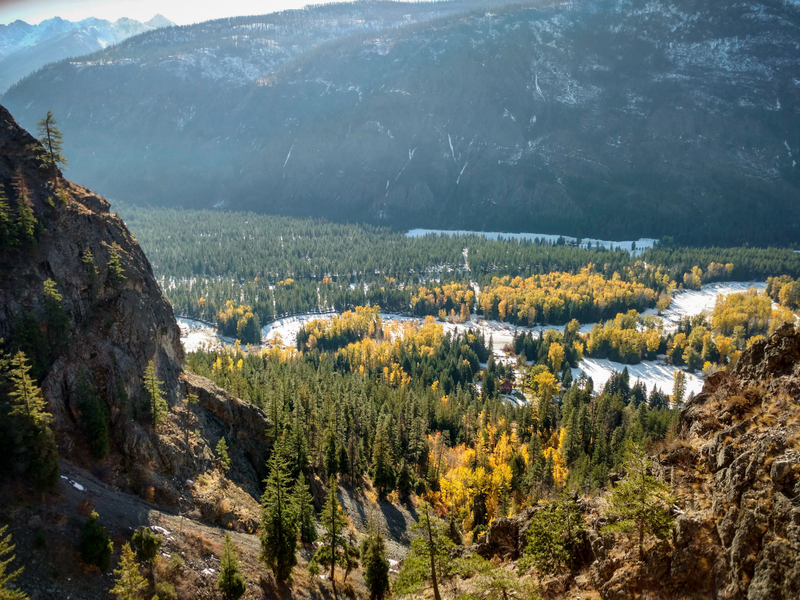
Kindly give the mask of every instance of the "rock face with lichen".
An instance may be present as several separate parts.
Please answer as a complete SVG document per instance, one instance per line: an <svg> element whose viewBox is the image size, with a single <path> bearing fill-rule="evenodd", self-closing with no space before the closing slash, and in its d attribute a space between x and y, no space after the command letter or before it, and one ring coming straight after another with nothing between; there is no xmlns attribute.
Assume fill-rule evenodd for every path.
<svg viewBox="0 0 800 600"><path fill-rule="evenodd" d="M640 598L681 598L741 600L800 598L800 389L800 331L787 322L767 339L755 342L729 372L709 376L701 394L692 399L681 411L677 438L655 457L659 475L670 482L677 501L674 509L677 515L671 542L649 547L644 561L639 561L633 544L601 533L603 498L595 498L584 504L587 525L572 567L581 573L574 578L550 578L541 582L543 594L551 598L572 597L591 587L605 600ZM471 550L486 557L516 559L525 543L525 533L532 513L530 508L513 519L496 519Z"/></svg>
<svg viewBox="0 0 800 600"><path fill-rule="evenodd" d="M51 344L43 349L49 354L38 374L63 457L81 449L78 379L83 373L109 411L113 437L129 460L140 461L148 434L141 418L147 404L143 401L142 374L152 360L169 404L175 404L184 356L173 311L153 277L151 267L140 246L119 217L110 213L108 202L88 190L62 178L60 172L55 181L38 156L41 146L28 132L20 128L6 109L0 106L0 180L15 217L21 194L38 222L35 241L22 247L0 249L0 335L11 352L20 346L22 316L40 325L27 333L37 339L47 340L43 287L46 279L55 281L68 322L56 352ZM112 253L117 255L125 275L117 281L109 268ZM89 251L93 257L94 269L86 263Z"/></svg>
<svg viewBox="0 0 800 600"><path fill-rule="evenodd" d="M694 477L705 493L694 493L694 487L680 486L680 497L687 509L676 523L676 547L670 574L676 580L703 585L718 598L800 598L800 405L800 334L792 324L785 324L768 339L755 342L729 374L706 384L702 393L683 409L680 421L679 435L695 452L689 456L697 473Z"/></svg>

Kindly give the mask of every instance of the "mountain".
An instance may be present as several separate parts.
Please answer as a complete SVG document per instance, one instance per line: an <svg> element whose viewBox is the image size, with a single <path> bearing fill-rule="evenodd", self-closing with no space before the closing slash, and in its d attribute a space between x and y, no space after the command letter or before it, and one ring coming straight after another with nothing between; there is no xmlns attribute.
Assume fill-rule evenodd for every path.
<svg viewBox="0 0 800 600"><path fill-rule="evenodd" d="M92 18L76 22L72 22L56 17L43 21L38 25L32 25L19 20L7 25L0 25L0 93L5 92L11 85L49 63L98 51L132 36L159 28L174 26L172 22L159 14L144 24L131 19L122 18L114 22Z"/></svg>
<svg viewBox="0 0 800 600"><path fill-rule="evenodd" d="M59 198L37 155L38 142L18 126L6 109L0 106L0 183L12 208L12 221L18 220L20 202L29 207L37 223L35 241L25 246L8 244L5 237L0 238L0 340L4 350L23 350L34 366L33 374L41 383L42 390L54 416L54 427L64 435L77 434L80 411L80 380L82 372L108 404L109 414L114 422L124 422L129 410L126 398L138 399L143 392L142 375L152 359L169 396L175 396L183 361L180 333L170 305L164 298L141 248L118 216L110 214L108 202L84 188L58 177L63 199ZM66 321L54 332L52 323L44 315L48 310L43 289L47 279L55 282ZM109 265L115 253L124 271L123 281L115 282ZM122 446L133 442L137 430L123 427ZM93 269L86 263L89 255L93 257Z"/></svg>
<svg viewBox="0 0 800 600"><path fill-rule="evenodd" d="M782 0L751 2L596 0L572 4L457 2L424 4L369 2L320 6L259 17L237 18L151 32L82 59L50 65L9 90L3 99L29 128L50 108L62 122L73 177L109 196L135 202L198 207L222 206L265 212L374 222L406 227L548 232L613 239L671 236L695 244L793 244L800 233L800 170L797 165L800 64L795 60L800 9Z"/></svg>

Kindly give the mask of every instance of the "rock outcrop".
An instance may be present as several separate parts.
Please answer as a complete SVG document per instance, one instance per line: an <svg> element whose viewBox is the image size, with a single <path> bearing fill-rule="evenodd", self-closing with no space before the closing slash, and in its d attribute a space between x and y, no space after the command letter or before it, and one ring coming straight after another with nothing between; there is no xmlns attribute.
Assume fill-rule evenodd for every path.
<svg viewBox="0 0 800 600"><path fill-rule="evenodd" d="M594 588L604 600L624 600L633 598L751 600L800 598L800 397L800 333L792 323L786 323L767 339L755 342L728 373L716 373L707 379L701 394L689 401L679 414L678 437L657 455L657 463L662 476L670 482L677 500L675 510L677 516L671 542L649 547L644 561L640 561L634 545L601 533L603 497L591 499L584 504L587 526L573 564L581 573L570 580L553 578L540 582L543 594L549 598L581 597L586 588ZM498 518L472 547L459 549L459 556L474 552L486 558L516 560L522 553L530 520L536 509L531 507L512 518Z"/></svg>
<svg viewBox="0 0 800 600"><path fill-rule="evenodd" d="M42 146L29 134L19 127L7 110L0 106L0 183L8 197L14 219L18 214L18 201L23 194L39 225L35 241L17 248L0 247L0 334L11 350L19 346L21 316L40 323L38 333L47 340L43 287L48 278L56 283L68 321L58 353L51 347L41 385L49 410L52 414L62 457L68 457L80 449L81 433L78 382L82 373L106 405L111 419L114 445L132 462L141 463L148 430L130 417L144 410L142 377L149 362L153 361L168 402L174 404L178 396L178 378L184 359L179 330L171 307L162 294L143 251L119 217L109 212L109 204L102 198L43 167L39 154ZM117 255L125 277L116 281L108 266L113 254ZM86 263L90 252L94 268Z"/></svg>
<svg viewBox="0 0 800 600"><path fill-rule="evenodd" d="M231 467L228 477L257 500L261 493L260 484L268 475L267 460L274 436L274 428L263 411L257 407L232 396L206 378L187 372L180 377L187 394L194 394L198 397L197 407L194 412L198 421L197 426L207 444L215 444L220 438L225 437L229 447L228 451L231 461ZM196 458L193 472L204 472L213 466L205 460ZM198 453L192 448L192 457L198 457Z"/></svg>
<svg viewBox="0 0 800 600"><path fill-rule="evenodd" d="M679 497L688 511L677 520L671 577L688 585L703 580L716 598L800 598L800 416L800 334L793 324L786 323L767 339L754 343L727 376L708 383L701 394L686 406L681 415L679 436L695 449L694 465L700 476L693 476L705 490L705 494L694 493L690 487L679 487Z"/></svg>
<svg viewBox="0 0 800 600"><path fill-rule="evenodd" d="M658 456L663 473L672 483L679 510L671 544L653 548L644 564L619 551L609 538L598 540L602 549L591 569L596 587L604 599L643 597L748 600L800 598L800 395L800 332L788 322L767 339L755 342L728 373L710 376L701 392L681 410L677 440Z"/></svg>

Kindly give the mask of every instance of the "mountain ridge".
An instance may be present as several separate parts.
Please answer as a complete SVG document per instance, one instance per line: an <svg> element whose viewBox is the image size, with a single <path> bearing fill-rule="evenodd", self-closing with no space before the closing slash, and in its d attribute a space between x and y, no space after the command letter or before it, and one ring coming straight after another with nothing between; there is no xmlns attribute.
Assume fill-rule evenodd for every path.
<svg viewBox="0 0 800 600"><path fill-rule="evenodd" d="M796 121L799 71L792 59L800 12L781 0L763 0L759 4L621 1L573 5L469 3L413 5L375 3L330 5L260 17L237 18L153 32L84 59L50 66L10 89L3 99L29 124L47 107L61 117L75 177L110 196L147 203L208 207L222 204L241 210L374 222L399 227L528 231L610 239L671 236L693 244L790 244L797 241L800 212L795 201L800 181L795 155L800 142Z"/></svg>

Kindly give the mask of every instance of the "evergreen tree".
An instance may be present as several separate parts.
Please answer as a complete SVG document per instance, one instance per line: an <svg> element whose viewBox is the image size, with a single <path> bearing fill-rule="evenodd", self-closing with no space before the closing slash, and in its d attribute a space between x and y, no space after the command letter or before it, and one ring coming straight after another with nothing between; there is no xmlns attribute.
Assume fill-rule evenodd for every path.
<svg viewBox="0 0 800 600"><path fill-rule="evenodd" d="M412 541L409 553L404 561L402 569L395 583L395 591L401 595L421 591L426 580L431 580L435 600L441 600L439 588L439 581L448 574L450 565L449 549L455 546L447 534L447 524L438 519L433 513L433 509L427 502L423 502L419 507L420 520L411 527L416 534Z"/></svg>
<svg viewBox="0 0 800 600"><path fill-rule="evenodd" d="M57 122L53 116L52 112L48 110L47 115L37 123L39 140L43 148L38 153L41 163L41 167L50 171L54 182L57 182L58 170L59 166L64 167L68 161L62 154L62 146L63 138L61 133L57 126Z"/></svg>
<svg viewBox="0 0 800 600"><path fill-rule="evenodd" d="M164 542L164 536L156 534L148 527L138 528L131 540L139 559L147 563L151 569L154 565L160 549Z"/></svg>
<svg viewBox="0 0 800 600"><path fill-rule="evenodd" d="M224 436L218 442L215 450L217 457L217 459L223 472L227 473L230 468L230 459L228 453L228 448L227 443Z"/></svg>
<svg viewBox="0 0 800 600"><path fill-rule="evenodd" d="M95 458L102 459L108 454L109 446L109 433L110 419L106 405L96 394L89 381L86 371L82 369L78 376L77 393L78 399L77 403L80 414L80 421L86 434L90 449Z"/></svg>
<svg viewBox="0 0 800 600"><path fill-rule="evenodd" d="M322 545L317 551L312 559L313 566L311 570L318 570L318 565L330 567L330 579L334 595L336 595L335 578L335 568L336 564L348 569L348 555L352 553L352 545L344 534L347 523L342 509L336 496L337 482L335 477L330 477L328 484L328 496L320 516L322 525L325 531L322 537Z"/></svg>
<svg viewBox="0 0 800 600"><path fill-rule="evenodd" d="M532 566L536 568L540 576L560 573L569 566L579 531L585 528L582 518L581 511L573 497L563 494L557 502L552 502L537 511L531 518L524 556L519 565L522 570Z"/></svg>
<svg viewBox="0 0 800 600"><path fill-rule="evenodd" d="M266 482L266 488L262 498L262 521L261 558L273 572L277 581L282 582L290 578L292 569L296 565L297 523L296 510L291 498L291 481L287 462L284 453L284 440L278 440L269 461L269 474Z"/></svg>
<svg viewBox="0 0 800 600"><path fill-rule="evenodd" d="M19 242L26 246L31 246L35 243L36 229L38 223L33 211L32 206L30 202L28 190L21 172L16 172L14 179L14 185L17 196L17 208L16 235Z"/></svg>
<svg viewBox="0 0 800 600"><path fill-rule="evenodd" d="M686 381L684 372L678 368L673 374L673 402L674 406L678 407L682 405L684 400L686 387Z"/></svg>
<svg viewBox="0 0 800 600"><path fill-rule="evenodd" d="M654 410L668 408L669 404L669 399L668 395L660 390L660 388L654 385L650 395L648 403L651 409Z"/></svg>
<svg viewBox="0 0 800 600"><path fill-rule="evenodd" d="M46 403L41 393L29 374L31 368L27 362L27 358L22 351L18 351L11 363L10 377L12 385L10 396L12 405L11 416L22 419L29 429L44 424L49 424L52 420L52 415L46 412Z"/></svg>
<svg viewBox="0 0 800 600"><path fill-rule="evenodd" d="M109 278L114 286L117 286L124 282L126 278L125 271L121 263L120 249L116 243L108 247L109 254L108 265Z"/></svg>
<svg viewBox="0 0 800 600"><path fill-rule="evenodd" d="M99 273L98 269L95 263L93 254L90 248L88 246L81 257L84 268L89 279L89 292L91 297L93 298L97 291L97 277Z"/></svg>
<svg viewBox="0 0 800 600"><path fill-rule="evenodd" d="M0 528L0 597L3 600L28 600L28 595L17 589L10 589L9 585L14 583L23 572L24 567L21 567L14 571L7 571L9 564L13 562L16 558L13 552L16 546L12 544L11 534L6 535L8 526L6 525Z"/></svg>
<svg viewBox="0 0 800 600"><path fill-rule="evenodd" d="M92 512L89 518L84 524L80 548L81 557L84 562L88 564L96 565L102 572L106 572L111 566L111 559L113 551L113 545L108 536L106 528L98 523L99 516L97 512Z"/></svg>
<svg viewBox="0 0 800 600"><path fill-rule="evenodd" d="M152 426L155 430L166 411L167 413L168 407L160 386L165 382L158 381L153 361L154 360L150 360L144 374L143 381L149 405Z"/></svg>
<svg viewBox="0 0 800 600"><path fill-rule="evenodd" d="M377 489L380 497L383 498L394 489L396 479L393 454L389 434L389 427L390 415L386 414L381 416L373 444L372 463L373 479L373 483Z"/></svg>
<svg viewBox="0 0 800 600"><path fill-rule="evenodd" d="M217 585L225 600L237 600L246 592L246 584L240 570L237 552L233 544L228 532L226 532L224 542L223 549L220 561L220 570Z"/></svg>
<svg viewBox="0 0 800 600"><path fill-rule="evenodd" d="M10 208L4 187L0 184L0 251L9 249L15 247L17 243L16 227L12 217Z"/></svg>
<svg viewBox="0 0 800 600"><path fill-rule="evenodd" d="M361 557L364 570L364 579L370 594L370 600L382 600L389 592L389 563L387 559L384 539L378 528L373 524L361 547Z"/></svg>
<svg viewBox="0 0 800 600"><path fill-rule="evenodd" d="M293 491L293 500L297 513L297 523L300 535L301 542L306 543L313 543L318 537L316 526L316 521L312 497L308 486L304 477L301 477L296 480Z"/></svg>
<svg viewBox="0 0 800 600"><path fill-rule="evenodd" d="M10 417L14 423L18 435L19 445L25 449L30 459L26 473L40 489L52 488L58 481L59 471L57 447L51 427L52 415L46 412L46 403L40 390L29 375L31 369L23 352L19 350L11 362L11 367L9 372L10 388L9 396L11 403Z"/></svg>
<svg viewBox="0 0 800 600"><path fill-rule="evenodd" d="M336 475L339 470L339 462L337 450L335 424L327 427L325 433L325 473L329 478Z"/></svg>
<svg viewBox="0 0 800 600"><path fill-rule="evenodd" d="M664 539L671 533L674 518L671 512L671 507L675 500L669 493L668 485L652 475L654 465L640 444L630 444L622 468L626 475L607 497L608 503L603 515L611 520L610 524L604 527L605 530L622 532L628 534L635 532L638 537L639 559L644 561L644 539L646 534L653 534L659 539Z"/></svg>
<svg viewBox="0 0 800 600"><path fill-rule="evenodd" d="M58 291L56 283L52 279L48 279L43 282L43 304L45 316L45 322L47 330L47 340L50 350L50 357L53 362L65 350L69 328L69 318L63 307L63 297Z"/></svg>
<svg viewBox="0 0 800 600"><path fill-rule="evenodd" d="M142 591L147 588L147 582L141 574L135 561L135 557L130 544L125 544L122 548L122 552L118 568L114 570L115 580L115 585L109 592L115 595L118 600L138 600L141 596Z"/></svg>

